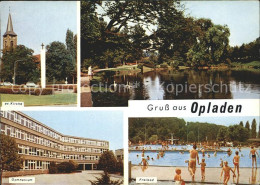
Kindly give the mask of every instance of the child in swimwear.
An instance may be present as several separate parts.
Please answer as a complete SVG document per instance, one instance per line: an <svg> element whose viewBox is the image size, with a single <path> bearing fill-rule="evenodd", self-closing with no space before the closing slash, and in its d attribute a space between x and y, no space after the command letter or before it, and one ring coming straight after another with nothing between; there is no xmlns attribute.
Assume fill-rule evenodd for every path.
<svg viewBox="0 0 260 185"><path fill-rule="evenodd" d="M220 179L222 178L223 173L224 171L224 182L223 180L224 184L224 185L228 185L227 184L230 178L230 171L232 171L233 175L233 177L237 177L236 176L234 172L231 167L228 166L228 162L226 160L224 163L224 167L222 169Z"/></svg>
<svg viewBox="0 0 260 185"><path fill-rule="evenodd" d="M202 180L206 179L205 178L205 168L206 166L205 159L203 158L201 163L198 165L201 165L201 172Z"/></svg>
<svg viewBox="0 0 260 185"><path fill-rule="evenodd" d="M239 164L240 156L238 154L240 153L237 151L234 153L236 154L233 159L234 168L234 172L235 172L237 168L238 177L239 175Z"/></svg>
<svg viewBox="0 0 260 185"><path fill-rule="evenodd" d="M177 168L175 171L176 173L174 177L175 185L185 185L185 183L181 177L181 169Z"/></svg>

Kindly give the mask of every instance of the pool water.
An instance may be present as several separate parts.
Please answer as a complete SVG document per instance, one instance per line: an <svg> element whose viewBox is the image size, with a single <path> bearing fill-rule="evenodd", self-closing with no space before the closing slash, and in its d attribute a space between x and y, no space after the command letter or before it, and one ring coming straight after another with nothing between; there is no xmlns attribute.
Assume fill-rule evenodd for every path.
<svg viewBox="0 0 260 185"><path fill-rule="evenodd" d="M189 160L189 153L188 151L184 151L183 155L178 151L166 151L164 157L157 159L157 156L158 152L156 151L145 151L145 158L150 157L150 160L148 160L148 164L150 165L161 166L184 166L182 167L188 166L187 160ZM235 152L239 150L231 147L232 154L230 156L225 152L217 152L217 156L214 156L214 152L206 152L205 158L205 162L208 168L209 167L220 167L221 159L224 161L228 161L229 166L233 167L233 159L235 155ZM239 151L240 161L240 167L252 167L252 161L249 156L250 150L249 146L248 148L242 148L240 153ZM132 164L137 165L141 162L141 156L142 152L140 151L130 151L129 154L129 160ZM191 146L182 146L169 145L170 149L172 149L176 148L177 150L183 148L191 149ZM159 149L162 147L159 145L146 145L145 148L148 149ZM260 159L257 155L257 166L260 166ZM203 157L201 152L199 152L199 156L200 162ZM226 151L229 148L222 147L221 149ZM259 149L258 148L258 153L260 153ZM209 153L210 157L207 157ZM153 158L154 160L151 159Z"/></svg>

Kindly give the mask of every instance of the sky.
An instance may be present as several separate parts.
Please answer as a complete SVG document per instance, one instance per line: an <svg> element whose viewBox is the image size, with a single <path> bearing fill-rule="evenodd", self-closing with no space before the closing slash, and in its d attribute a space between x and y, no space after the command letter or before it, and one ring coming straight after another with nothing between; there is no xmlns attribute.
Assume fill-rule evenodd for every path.
<svg viewBox="0 0 260 185"><path fill-rule="evenodd" d="M54 41L59 41L65 43L66 32L69 28L75 35L77 32L77 1L51 1L47 2L41 1L4 1L0 2L1 30L1 39L6 30L9 12L9 6L12 20L14 31L18 36L18 44L24 45L29 48L34 50L34 54L40 54L41 44L47 45Z"/></svg>
<svg viewBox="0 0 260 185"><path fill-rule="evenodd" d="M229 27L231 35L230 36L230 45L233 46L237 45L239 46L244 43L248 43L255 40L259 35L259 1L184 1L185 6L186 10L185 13L197 18L210 18L214 24L218 24L222 25L226 24Z"/></svg>
<svg viewBox="0 0 260 185"><path fill-rule="evenodd" d="M112 111L108 110L104 111L88 111L84 110L72 111L56 111L22 111L27 115L61 133L61 134L82 137L93 139L96 139L109 141L109 150L123 149L123 111Z"/></svg>
<svg viewBox="0 0 260 185"><path fill-rule="evenodd" d="M184 117L183 119L187 122L201 122L214 123L220 125L224 125L226 126L238 124L241 122L239 121L243 121L244 127L246 123L248 120L249 122L251 127L252 122L255 117L257 125L257 131L259 127L259 116L245 116L241 117L237 116L230 116L228 117Z"/></svg>

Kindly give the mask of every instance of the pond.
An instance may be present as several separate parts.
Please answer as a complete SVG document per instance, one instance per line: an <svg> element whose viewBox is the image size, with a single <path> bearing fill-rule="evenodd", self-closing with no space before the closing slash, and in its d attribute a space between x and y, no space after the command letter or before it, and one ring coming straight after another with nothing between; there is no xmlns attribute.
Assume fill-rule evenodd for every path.
<svg viewBox="0 0 260 185"><path fill-rule="evenodd" d="M129 71L108 71L97 74L104 86L111 87L112 91L106 92L92 92L92 97L94 106L127 106L128 100L163 100L186 99L260 99L260 70L232 70L228 69L224 70L200 70L186 69L184 70L160 70L147 72L145 73ZM92 81L92 84L98 85L97 82Z"/></svg>
<svg viewBox="0 0 260 185"><path fill-rule="evenodd" d="M150 157L150 160L148 161L149 165L162 166L175 166L184 167L189 165L186 163L189 158L189 153L190 152L186 151L182 154L178 151L166 151L164 157L157 158L158 151L145 151L145 158ZM229 165L229 166L233 167L233 157L235 156L235 152L239 149L231 148L232 153L230 156L225 152L217 152L217 156L214 156L214 152L206 152L205 161L207 167L220 167L221 159L224 161L228 161ZM243 148L242 147L241 152L239 152L240 160L240 167L252 167L252 161L249 157L250 149L249 147L247 148ZM129 161L131 161L133 165L138 165L141 161L141 157L142 151L130 151L129 154ZM170 149L176 148L177 150L185 148L186 149L190 149L193 147L192 146L170 145L169 144ZM159 150L161 145L147 145L146 148ZM260 159L258 156L257 159L257 166L260 166ZM203 157L201 152L199 152L199 156L200 160L200 162ZM221 147L221 149L227 151L228 148L224 147ZM258 150L259 155L260 151ZM208 154L210 155L208 158ZM151 159L153 158L154 160Z"/></svg>

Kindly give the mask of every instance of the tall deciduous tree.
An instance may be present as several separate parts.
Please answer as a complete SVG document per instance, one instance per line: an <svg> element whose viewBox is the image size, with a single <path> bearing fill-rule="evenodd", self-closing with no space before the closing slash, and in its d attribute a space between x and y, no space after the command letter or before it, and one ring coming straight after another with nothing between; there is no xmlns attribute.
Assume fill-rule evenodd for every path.
<svg viewBox="0 0 260 185"><path fill-rule="evenodd" d="M2 175L3 171L18 171L22 166L22 159L18 154L18 147L14 139L9 136L2 134L0 134L0 165L1 175L0 182L3 182L2 181ZM1 184L3 183L0 183Z"/></svg>
<svg viewBox="0 0 260 185"><path fill-rule="evenodd" d="M66 48L65 44L64 44L60 42L56 41L54 42L53 42L47 46L46 59L46 73L49 81L52 81L53 79L61 81L66 79L66 76L70 82L71 81L72 81L74 69L75 69L75 64L72 63L72 61L71 56L69 52Z"/></svg>
<svg viewBox="0 0 260 185"><path fill-rule="evenodd" d="M228 47L229 45L229 39L230 33L228 28L225 24L224 26L220 25L215 25L209 20L204 20L205 24L201 25L203 25L201 32L202 32L198 38L197 36L197 41L194 45L189 51L188 54L188 58L192 65L205 65L216 64L221 63L226 61ZM205 25L208 25L205 30Z"/></svg>
<svg viewBox="0 0 260 185"><path fill-rule="evenodd" d="M3 61L1 73L1 76L4 81L8 81L12 82L13 80L14 74L14 70L16 74L15 77L15 83L18 84L23 84L29 81L34 81L36 84L39 80L39 76L40 78L38 67L37 69L36 59L33 55L33 50L28 48L23 45L19 45L11 52L4 52L3 55L2 61Z"/></svg>
<svg viewBox="0 0 260 185"><path fill-rule="evenodd" d="M111 151L107 151L103 153L100 157L98 163L98 168L105 171L110 172L115 172L116 170L116 165L117 161L113 152Z"/></svg>

